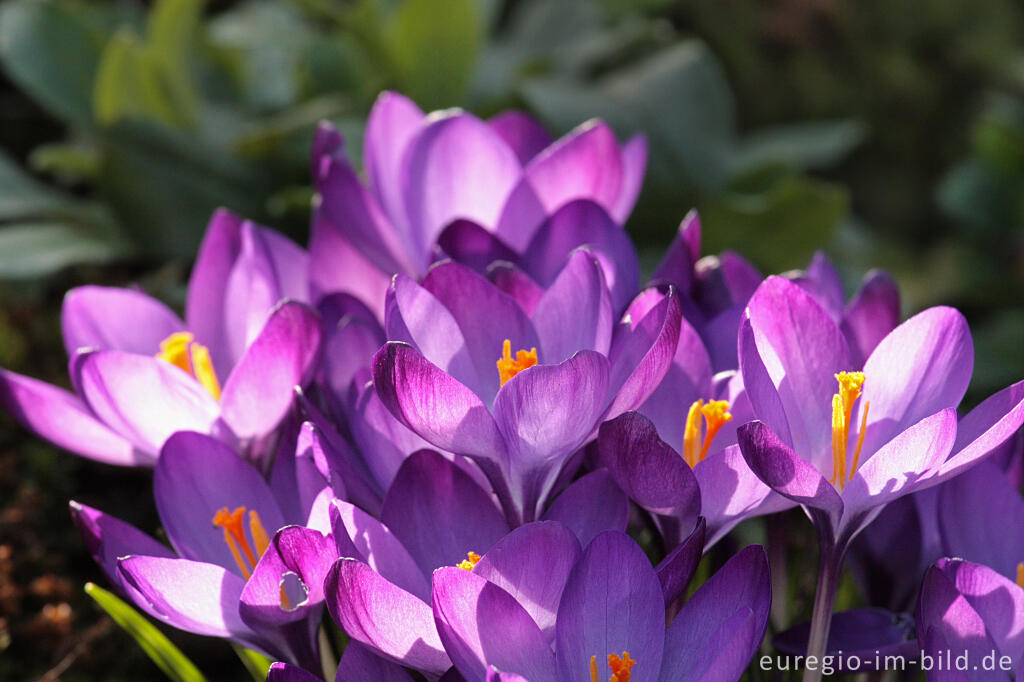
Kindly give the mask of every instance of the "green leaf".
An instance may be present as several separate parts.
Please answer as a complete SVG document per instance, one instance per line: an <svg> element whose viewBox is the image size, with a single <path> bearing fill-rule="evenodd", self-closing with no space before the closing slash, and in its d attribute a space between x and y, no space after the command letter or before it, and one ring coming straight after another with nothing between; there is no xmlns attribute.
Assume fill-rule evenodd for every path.
<svg viewBox="0 0 1024 682"><path fill-rule="evenodd" d="M15 0L4 3L0 11L0 59L8 76L53 115L67 122L88 127L92 120L91 104L93 83L101 48L107 38L93 8L73 0Z"/></svg>
<svg viewBox="0 0 1024 682"><path fill-rule="evenodd" d="M131 635L156 665L174 682L205 682L205 678L189 659L154 626L133 608L111 592L103 589L92 583L87 583L85 587L86 593L120 626Z"/></svg>
<svg viewBox="0 0 1024 682"><path fill-rule="evenodd" d="M461 101L471 78L484 34L484 23L476 0L403 0L392 17L389 44L399 88L426 109L445 107Z"/></svg>
<svg viewBox="0 0 1024 682"><path fill-rule="evenodd" d="M830 166L840 161L865 139L867 133L866 126L853 118L835 121L822 121L785 126L757 131L744 139L734 161L737 170L751 169L768 162L784 162L799 168L822 168Z"/></svg>
<svg viewBox="0 0 1024 682"><path fill-rule="evenodd" d="M232 647L240 659L247 670L256 682L265 682L270 666L273 661L262 654L233 643Z"/></svg>
<svg viewBox="0 0 1024 682"><path fill-rule="evenodd" d="M43 215L71 205L71 200L28 175L10 158L0 151L0 221L21 219Z"/></svg>
<svg viewBox="0 0 1024 682"><path fill-rule="evenodd" d="M63 177L78 179L86 178L91 179L95 178L98 172L100 160L95 149L79 145L55 143L43 145L33 150L29 158L29 166L39 172L56 174Z"/></svg>
<svg viewBox="0 0 1024 682"><path fill-rule="evenodd" d="M83 226L52 222L22 223L0 227L0 279L28 279L44 277L70 265L85 263L103 264L127 255L127 248L121 243L96 236Z"/></svg>
<svg viewBox="0 0 1024 682"><path fill-rule="evenodd" d="M154 67L168 93L168 97L182 113L182 118L187 121L195 121L200 105L200 98L190 76L190 62L196 37L201 27L202 12L206 0L160 0L152 7L147 24L147 40L149 47L149 57L154 63Z"/></svg>

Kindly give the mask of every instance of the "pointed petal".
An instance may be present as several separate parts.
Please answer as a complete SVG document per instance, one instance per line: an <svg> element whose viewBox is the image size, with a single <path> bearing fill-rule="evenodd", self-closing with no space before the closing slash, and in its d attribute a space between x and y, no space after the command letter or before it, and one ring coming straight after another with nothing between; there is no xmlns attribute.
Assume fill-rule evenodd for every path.
<svg viewBox="0 0 1024 682"><path fill-rule="evenodd" d="M700 256L700 245L701 227L700 218L696 210L690 210L681 222L677 232L661 261L650 278L653 284L665 283L672 284L681 292L689 294L693 280L693 268Z"/></svg>
<svg viewBox="0 0 1024 682"><path fill-rule="evenodd" d="M226 376L236 359L230 350L224 304L229 277L241 250L241 228L243 219L225 209L218 209L210 219L190 276L185 309L185 319L187 326L201 343L209 348L214 367Z"/></svg>
<svg viewBox="0 0 1024 682"><path fill-rule="evenodd" d="M273 430L291 407L296 386L304 383L318 354L321 334L319 316L306 305L294 302L287 302L278 306L271 314L262 330L245 352L224 386L221 402L222 417L237 437L244 439L262 436Z"/></svg>
<svg viewBox="0 0 1024 682"><path fill-rule="evenodd" d="M625 224L634 207L641 190L648 159L648 145L646 137L641 134L636 134L621 147L622 165L622 180L618 196L614 204L609 207L609 212L615 221L621 224Z"/></svg>
<svg viewBox="0 0 1024 682"><path fill-rule="evenodd" d="M506 143L516 154L522 164L526 164L552 143L552 138L545 128L533 117L521 111L511 110L500 113L488 120L488 124Z"/></svg>
<svg viewBox="0 0 1024 682"><path fill-rule="evenodd" d="M573 253L563 269L544 293L531 317L541 344L541 363L546 364L561 363L583 348L607 354L611 343L612 330L614 326L612 304L599 263L591 254L581 249ZM572 324L566 324L567 320L572 320Z"/></svg>
<svg viewBox="0 0 1024 682"><path fill-rule="evenodd" d="M391 661L435 675L445 672L452 665L437 634L431 607L416 597L390 583L363 562L342 558L336 562L325 582L328 608L333 619L350 637Z"/></svg>
<svg viewBox="0 0 1024 682"><path fill-rule="evenodd" d="M127 439L114 431L94 416L88 406L78 397L63 389L35 379L0 369L0 405L24 427L60 447L90 459L120 466L152 466L156 457L156 449L138 449Z"/></svg>
<svg viewBox="0 0 1024 682"><path fill-rule="evenodd" d="M220 529L213 525L212 520L218 510L226 507L230 511L242 506L257 513L268 534L275 533L284 523L271 491L259 471L246 462L230 447L208 436L190 432L181 432L171 436L163 449L154 474L154 496L159 514L171 544L185 558L217 564L235 572L239 570Z"/></svg>
<svg viewBox="0 0 1024 682"><path fill-rule="evenodd" d="M953 447L953 454L942 466L941 477L946 478L966 469L980 458L992 453L994 449L1003 444L1016 433L1024 422L1024 381L1020 381L989 397L964 417L958 425L956 442Z"/></svg>
<svg viewBox="0 0 1024 682"><path fill-rule="evenodd" d="M485 679L489 665L542 682L555 680L555 656L543 633L524 608L505 590L472 572L456 567L438 569L433 578L433 599L435 619L439 635L454 664L467 679Z"/></svg>
<svg viewBox="0 0 1024 682"><path fill-rule="evenodd" d="M456 220L445 227L438 237L438 244L444 252L454 260L469 267L478 272L484 272L493 261L506 261L513 262L518 259L518 254L493 233L478 224L468 220Z"/></svg>
<svg viewBox="0 0 1024 682"><path fill-rule="evenodd" d="M385 498L381 518L414 558L423 573L427 575L440 566L458 564L471 551L482 554L507 532L507 527L489 494L457 466L437 453L425 450L412 454L403 464Z"/></svg>
<svg viewBox="0 0 1024 682"><path fill-rule="evenodd" d="M425 122L424 114L411 100L396 92L386 91L379 95L368 117L363 143L363 163L368 182L379 203L387 214L401 229L406 230L407 221L403 199L406 189L401 171L403 160L410 144L423 127Z"/></svg>
<svg viewBox="0 0 1024 682"><path fill-rule="evenodd" d="M685 539L656 566L656 573L661 585L667 611L672 615L679 610L685 597L688 586L703 556L706 527L703 517L701 517L689 536Z"/></svg>

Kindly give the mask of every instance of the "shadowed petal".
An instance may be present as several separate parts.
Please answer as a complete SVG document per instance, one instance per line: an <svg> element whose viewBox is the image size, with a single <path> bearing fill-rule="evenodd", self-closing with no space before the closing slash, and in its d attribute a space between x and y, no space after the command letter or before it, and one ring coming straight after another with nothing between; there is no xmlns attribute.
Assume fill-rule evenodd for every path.
<svg viewBox="0 0 1024 682"><path fill-rule="evenodd" d="M509 110L501 113L488 120L488 124L506 143L515 152L521 163L525 164L552 143L552 138L544 127L533 117L521 111Z"/></svg>
<svg viewBox="0 0 1024 682"><path fill-rule="evenodd" d="M456 220L447 226L438 237L438 244L444 252L454 260L467 266L478 272L484 272L493 261L506 261L513 262L518 259L518 254L493 233L470 220Z"/></svg>
<svg viewBox="0 0 1024 682"><path fill-rule="evenodd" d="M680 292L689 293L693 279L693 268L700 256L701 227L700 218L696 210L690 210L681 222L676 235L651 277L652 283L668 283L674 285Z"/></svg>
<svg viewBox="0 0 1024 682"><path fill-rule="evenodd" d="M562 491L543 515L544 520L560 522L574 532L582 547L586 547L592 539L602 532L609 530L626 531L629 518L629 499L607 471L602 469L582 476Z"/></svg>
<svg viewBox="0 0 1024 682"><path fill-rule="evenodd" d="M620 224L625 224L635 204L641 190L648 159L648 145L646 137L640 133L632 137L621 147L622 163L622 179L618 197L613 205L609 206L609 214Z"/></svg>
<svg viewBox="0 0 1024 682"><path fill-rule="evenodd" d="M322 678L307 671L303 667L282 662L273 662L268 670L267 678L267 682L323 682Z"/></svg>
<svg viewBox="0 0 1024 682"><path fill-rule="evenodd" d="M661 584L666 608L670 615L670 620L682 605L689 584L702 558L705 545L706 525L702 516L691 533L656 566L656 573Z"/></svg>
<svg viewBox="0 0 1024 682"><path fill-rule="evenodd" d="M412 676L400 666L385 660L374 654L366 647L355 641L347 645L340 661L335 682L346 682L360 680L372 680L376 682L413 682Z"/></svg>
<svg viewBox="0 0 1024 682"><path fill-rule="evenodd" d="M860 288L846 309L841 327L850 344L851 358L855 366L861 367L881 340L900 323L900 297L898 288L888 273L876 269L866 275Z"/></svg>

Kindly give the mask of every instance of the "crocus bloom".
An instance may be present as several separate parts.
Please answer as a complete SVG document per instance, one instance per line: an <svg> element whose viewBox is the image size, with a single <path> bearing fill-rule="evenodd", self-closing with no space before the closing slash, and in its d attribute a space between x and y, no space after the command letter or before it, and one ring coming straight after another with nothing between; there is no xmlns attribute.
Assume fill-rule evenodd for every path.
<svg viewBox="0 0 1024 682"><path fill-rule="evenodd" d="M667 627L662 582L640 547L627 535L613 531L600 534L579 556L568 535L563 541L553 536L545 543L522 543L513 554L482 558L471 570L447 566L433 575L433 612L442 644L467 682L493 680L497 672L532 682L627 682L738 679L762 641L771 601L767 559L762 549L753 545L741 551L694 593ZM346 569L343 562L329 575L329 585ZM544 563L550 555L556 570L545 574Z"/></svg>
<svg viewBox="0 0 1024 682"><path fill-rule="evenodd" d="M635 255L620 225L626 221L639 192L646 163L646 141L638 135L620 147L610 127L598 121L584 124L554 144L538 123L520 112L506 112L486 122L458 109L424 115L413 102L396 93L384 92L375 103L367 122L362 159L367 182L365 188L346 158L340 133L328 125L322 125L314 142L311 171L318 193L310 243L312 284L318 295L342 291L354 294L377 312L394 272L419 279L438 256L440 238L446 254L474 263L529 254L530 271L539 278L556 275L570 250L579 244L610 245L609 279L621 280L623 305L632 296L636 273ZM548 226L544 224L568 203L579 200L585 203Z"/></svg>
<svg viewBox="0 0 1024 682"><path fill-rule="evenodd" d="M334 678L335 682L352 682L362 680L377 682L413 682L412 676L400 666L380 658L357 642L351 640L346 646ZM267 682L321 682L323 678L308 671L301 667L283 662L274 662L268 671Z"/></svg>
<svg viewBox="0 0 1024 682"><path fill-rule="evenodd" d="M144 611L170 625L199 634L230 639L316 671L319 664L315 634L322 611L323 570L318 573L319 557L334 546L333 540L319 531L328 531L327 507L328 493L300 519L286 519L316 527L286 526L285 516L261 473L220 442L201 434L181 432L168 439L154 472L154 495L161 521L173 550L123 522L88 507L72 503L73 516L90 551L112 582Z"/></svg>
<svg viewBox="0 0 1024 682"><path fill-rule="evenodd" d="M473 458L488 477L512 525L538 518L562 476L571 477L575 452L592 437L601 421L641 404L668 370L678 339L681 315L674 292L662 296L641 319L628 319L616 327L601 268L589 251L576 251L552 285L529 304L522 304L467 267L447 261L434 266L420 285L399 274L388 295L387 333L390 340L374 359L374 385L384 405L417 435L443 450Z"/></svg>
<svg viewBox="0 0 1024 682"><path fill-rule="evenodd" d="M740 356L743 381L757 420L739 428L739 444L751 469L770 487L806 509L819 531L823 577L836 581L849 541L893 499L939 483L965 470L1009 438L1024 422L1024 398L1019 383L991 397L962 420L958 431L955 409L968 386L973 362L973 347L964 317L951 308L931 308L904 322L879 342L860 372L847 372L851 361L846 339L830 315L798 285L781 277L769 277L752 297L740 335ZM827 619L834 593L834 584L819 591L815 620ZM824 647L828 626L811 639L813 645Z"/></svg>
<svg viewBox="0 0 1024 682"><path fill-rule="evenodd" d="M436 568L476 562L514 537L489 492L480 487L466 472L436 452L422 451L411 455L400 469L383 502L380 522L347 501L335 500L330 509L337 556L348 558L341 576L329 587L331 615L349 636L394 662L438 676L452 665L439 642L430 610L430 576ZM566 538L576 549L606 529L625 530L628 517L628 502L605 471L598 471L583 477L567 488L549 509L541 526ZM553 575L559 571L556 555L551 555L547 570ZM685 557L676 560L679 565L686 564Z"/></svg>
<svg viewBox="0 0 1024 682"><path fill-rule="evenodd" d="M264 455L276 427L292 404L294 386L304 382L316 357L320 335L319 321L314 311L299 301L306 300L307 255L286 238L221 211L211 221L190 280L185 322L162 303L137 290L88 286L69 291L64 302L61 325L70 359L69 373L75 393L0 369L0 403L24 425L55 444L89 458L117 465L152 465L164 441L175 431L190 430L213 434L257 459Z"/></svg>
<svg viewBox="0 0 1024 682"><path fill-rule="evenodd" d="M1024 587L987 566L958 559L940 559L927 573L923 583L917 621L918 638L925 654L931 657L933 667L927 679L942 682L1019 680L1024 672ZM942 662L942 669L937 669L937 660ZM986 656L993 661L989 664L985 663ZM962 656L964 664L956 662Z"/></svg>

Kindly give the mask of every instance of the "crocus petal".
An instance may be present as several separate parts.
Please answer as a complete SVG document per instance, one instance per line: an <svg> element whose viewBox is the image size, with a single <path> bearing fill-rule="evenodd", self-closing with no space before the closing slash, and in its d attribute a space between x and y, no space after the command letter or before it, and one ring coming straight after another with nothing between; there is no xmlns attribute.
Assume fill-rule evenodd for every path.
<svg viewBox="0 0 1024 682"><path fill-rule="evenodd" d="M334 621L352 638L390 660L437 676L452 666L435 628L431 607L416 597L388 582L366 564L356 560L342 558L337 561L328 575L325 585L328 608Z"/></svg>
<svg viewBox="0 0 1024 682"><path fill-rule="evenodd" d="M488 665L519 674L529 679L544 682L555 680L555 656L545 636L526 610L505 590L472 572L456 567L438 569L433 578L433 599L435 620L440 637L454 664L468 680L482 680L486 678Z"/></svg>
<svg viewBox="0 0 1024 682"><path fill-rule="evenodd" d="M374 654L371 650L354 640L346 646L339 665L335 682L348 682L352 680L372 680L376 682L413 682L412 676L400 666L385 660Z"/></svg>
<svg viewBox="0 0 1024 682"><path fill-rule="evenodd" d="M494 420L510 449L509 463L512 468L513 490L521 492L520 508L527 514L527 521L536 518L567 457L582 444L594 430L603 412L608 389L608 362L604 356L592 351L583 350L559 365L537 365L514 375L499 391L494 403Z"/></svg>
<svg viewBox="0 0 1024 682"><path fill-rule="evenodd" d="M65 296L61 313L61 325L65 346L69 355L82 348L119 350L148 355L160 352L160 343L172 334L184 330L184 323L163 303L135 289L93 286L83 286L69 290Z"/></svg>
<svg viewBox="0 0 1024 682"><path fill-rule="evenodd" d="M738 343L739 367L746 395L749 401L754 415L773 430L786 443L792 445L793 441L786 413L780 396L759 354L752 326L750 320L744 320L739 328Z"/></svg>
<svg viewBox="0 0 1024 682"><path fill-rule="evenodd" d="M896 328L881 341L865 362L865 381L858 414L862 412L864 403L870 403L863 452L869 455L898 433L927 416L959 404L969 383L973 365L973 345L966 321L960 312L952 308L934 307L919 313Z"/></svg>
<svg viewBox="0 0 1024 682"><path fill-rule="evenodd" d="M541 124L531 116L521 111L511 110L501 113L488 120L488 124L506 143L516 154L521 163L525 164L552 143L552 137Z"/></svg>
<svg viewBox="0 0 1024 682"><path fill-rule="evenodd" d="M944 478L954 475L970 466L980 458L992 453L994 449L1006 443L1020 428L1024 420L1024 381L1020 381L989 397L964 417L958 424L956 441L953 447L953 455L943 464L940 475Z"/></svg>
<svg viewBox="0 0 1024 682"><path fill-rule="evenodd" d="M681 606L691 579L695 573L703 555L706 532L706 525L702 516L691 533L656 566L656 573L662 588L666 609L670 614L670 619Z"/></svg>
<svg viewBox="0 0 1024 682"><path fill-rule="evenodd" d="M65 390L35 379L0 369L0 405L22 425L58 446L87 458L119 466L151 466L155 462L156 450L136 448L129 440L112 430L94 416L89 408L80 398Z"/></svg>
<svg viewBox="0 0 1024 682"><path fill-rule="evenodd" d="M385 498L381 518L410 553L426 576L440 566L457 564L466 558L468 552L484 553L507 532L507 527L489 494L455 464L433 451L420 451L410 456L403 464Z"/></svg>
<svg viewBox="0 0 1024 682"><path fill-rule="evenodd" d="M827 255L821 251L816 251L803 276L794 280L799 284L815 298L832 317L838 323L841 319L845 305L845 298L842 281Z"/></svg>
<svg viewBox="0 0 1024 682"><path fill-rule="evenodd" d="M630 678L635 682L652 682L659 679L658 674L662 661L665 619L664 600L660 583L646 556L636 543L625 534L610 531L600 535L592 541L570 575L557 613L556 642L559 679L568 682L590 682L590 661L593 656L603 662L608 654L619 655L626 650L637 663Z"/></svg>
<svg viewBox="0 0 1024 682"><path fill-rule="evenodd" d="M1014 577L1018 563L1024 558L1024 534L1006 531L1009 529L1024 528L1024 499L998 466L990 460L979 463L969 471L940 486L938 510L944 554L959 557L972 562L990 566L1002 575Z"/></svg>
<svg viewBox="0 0 1024 682"><path fill-rule="evenodd" d="M666 632L665 639L666 654L661 679L668 680L694 679L727 680L738 678L760 646L767 624L771 601L771 588L767 557L762 546L749 546L735 555L690 598ZM705 677L712 670L714 675Z"/></svg>
<svg viewBox="0 0 1024 682"><path fill-rule="evenodd" d="M410 144L403 163L402 182L405 188L405 205L408 212L413 243L421 246L424 256L442 229L456 219L463 218L472 220L486 227L495 226L505 199L519 181L523 168L512 151L496 133L482 121L468 114L456 113L434 119L428 123Z"/></svg>
<svg viewBox="0 0 1024 682"><path fill-rule="evenodd" d="M267 677L267 682L323 682L322 678L307 671L302 667L282 662L273 662L268 670Z"/></svg>
<svg viewBox="0 0 1024 682"><path fill-rule="evenodd" d="M321 207L314 206L311 224L310 249L311 256L310 271L310 287L315 298L338 292L347 292L366 304L379 318L383 320L383 305L385 294L391 282L393 272L382 270L357 248L325 214Z"/></svg>
<svg viewBox="0 0 1024 682"><path fill-rule="evenodd" d="M618 197L613 205L609 206L609 212L615 221L621 224L625 223L633 209L641 190L648 159L648 145L646 137L641 134L636 134L621 147L622 165L622 179Z"/></svg>
<svg viewBox="0 0 1024 682"><path fill-rule="evenodd" d="M843 500L832 484L827 481L816 468L794 452L763 422L753 421L738 429L739 446L750 469L767 485L780 494L798 503L819 511L826 515L826 520L835 530L843 513Z"/></svg>
<svg viewBox="0 0 1024 682"><path fill-rule="evenodd" d="M208 432L218 417L220 406L205 388L179 368L157 358L118 351L96 351L82 359L79 378L82 395L94 414L104 423L133 442L137 448L155 454L171 434L184 430Z"/></svg>
<svg viewBox="0 0 1024 682"><path fill-rule="evenodd" d="M595 350L604 354L608 353L614 324L612 304L599 263L589 252L581 250L572 254L565 266L540 299L532 316L532 320L540 340L542 364L553 364L562 362L581 349ZM572 324L566 324L566 320L573 320Z"/></svg>
<svg viewBox="0 0 1024 682"><path fill-rule="evenodd" d="M787 417L793 440L820 470L824 470L831 448L832 398L837 386L834 373L850 369L847 344L837 325L816 300L791 281L773 276L764 281L750 300L747 311L758 353L777 390ZM760 416L751 390L755 413Z"/></svg>
<svg viewBox="0 0 1024 682"><path fill-rule="evenodd" d="M319 319L315 312L306 305L294 302L286 302L277 307L271 314L262 330L245 352L224 386L221 402L222 416L235 435L242 439L263 436L275 427L291 406L294 394L293 388L304 383L317 356L321 335Z"/></svg>
<svg viewBox="0 0 1024 682"><path fill-rule="evenodd" d="M168 439L154 473L154 495L158 511L170 542L184 558L217 564L237 572L238 568L222 531L211 523L217 511L226 507L230 512L240 506L256 512L267 532L271 534L283 525L283 519L271 492L259 471L246 462L230 447L210 437L198 433L180 432Z"/></svg>
<svg viewBox="0 0 1024 682"><path fill-rule="evenodd" d="M502 462L505 458L505 444L492 416L479 398L469 389L428 361L412 347L403 343L388 342L374 357L374 385L384 405L403 423L419 435L439 448L453 452Z"/></svg>
<svg viewBox="0 0 1024 682"><path fill-rule="evenodd" d="M563 205L536 232L533 238L524 249L521 267L542 285L547 285L554 280L573 250L585 245L600 261L615 309L622 310L634 296L638 287L639 269L635 250L626 232L612 220L604 208L588 199L579 199Z"/></svg>
<svg viewBox="0 0 1024 682"><path fill-rule="evenodd" d="M631 499L653 514L670 518L665 520L669 546L674 546L688 535L694 527L701 510L701 492L693 472L682 457L659 438L652 422L638 412L628 412L613 420L602 423L598 438L599 463L608 468L615 480Z"/></svg>
<svg viewBox="0 0 1024 682"><path fill-rule="evenodd" d="M516 261L519 255L494 234L483 227L469 220L456 220L447 226L438 237L438 244L444 252L454 260L467 266L478 272L484 272L493 261Z"/></svg>
<svg viewBox="0 0 1024 682"><path fill-rule="evenodd" d="M403 160L409 145L424 124L424 114L410 99L396 92L385 91L379 95L368 117L363 143L363 163L368 182L379 203L400 229L407 230L407 221L403 199L405 188L401 174Z"/></svg>
<svg viewBox="0 0 1024 682"><path fill-rule="evenodd" d="M430 596L430 585L426 576L406 549L387 526L352 504L341 500L333 500L330 509L331 526L339 557L358 559L366 563L388 581L427 602Z"/></svg>
<svg viewBox="0 0 1024 682"><path fill-rule="evenodd" d="M344 396L350 388L353 380L361 371L369 367L374 354L385 342L378 323L369 324L357 319L346 319L330 332L324 344L323 363L323 373L327 384L335 396Z"/></svg>
<svg viewBox="0 0 1024 682"><path fill-rule="evenodd" d="M613 417L624 411L637 408L647 400L665 376L671 366L677 349L681 326L682 314L678 296L674 289L670 289L661 302L655 306L638 322L629 324L620 324L614 336L609 358L612 366L611 386L616 395L608 411L608 416Z"/></svg>
<svg viewBox="0 0 1024 682"><path fill-rule="evenodd" d="M491 265L487 270L488 277L497 287L515 300L527 315L532 316L545 290L528 275L513 264L497 262Z"/></svg>
<svg viewBox="0 0 1024 682"><path fill-rule="evenodd" d="M486 404L490 404L500 385L496 362L501 355L504 341L509 340L513 350L534 348L540 345L530 320L512 298L506 295L485 278L462 265L452 262L444 262L433 266L423 281L423 287L437 298L456 320L468 352L476 368L476 381L471 386ZM555 360L543 358L542 362L549 364Z"/></svg>
<svg viewBox="0 0 1024 682"><path fill-rule="evenodd" d="M901 307L898 287L887 272L875 270L866 275L860 288L846 309L841 326L850 344L851 356L855 366L860 367L882 339L899 324Z"/></svg>
<svg viewBox="0 0 1024 682"><path fill-rule="evenodd" d="M244 585L243 578L216 565L184 559L143 556L130 556L120 559L118 569L123 579L148 600L153 613L172 626L201 635L235 639L253 639L253 635L238 613L239 601Z"/></svg>
<svg viewBox="0 0 1024 682"><path fill-rule="evenodd" d="M580 543L569 528L557 522L543 521L527 524L509 533L484 554L472 569L473 573L503 589L521 605L544 634L549 643L553 643L557 609L568 576L582 552ZM489 661L501 668L497 661Z"/></svg>
<svg viewBox="0 0 1024 682"><path fill-rule="evenodd" d="M651 278L652 284L665 283L674 285L680 292L689 293L693 279L693 268L700 255L701 225L699 216L695 210L690 210L681 222L676 234L661 261L654 271Z"/></svg>
<svg viewBox="0 0 1024 682"><path fill-rule="evenodd" d="M70 507L72 518L81 535L88 551L110 580L122 590L126 590L127 586L123 584L117 569L117 559L130 554L135 554L170 558L176 556L166 545L158 542L133 526L94 508L72 501Z"/></svg>
<svg viewBox="0 0 1024 682"><path fill-rule="evenodd" d="M593 538L602 532L609 530L626 531L629 518L629 499L607 471L602 469L585 475L574 482L562 491L543 515L544 520L559 522L573 531L583 547L587 546Z"/></svg>
<svg viewBox="0 0 1024 682"><path fill-rule="evenodd" d="M230 351L224 305L226 289L233 267L241 249L241 227L244 220L225 209L218 209L210 219L190 276L185 309L185 319L188 327L200 342L208 347L214 367L221 375L226 376L237 358Z"/></svg>

